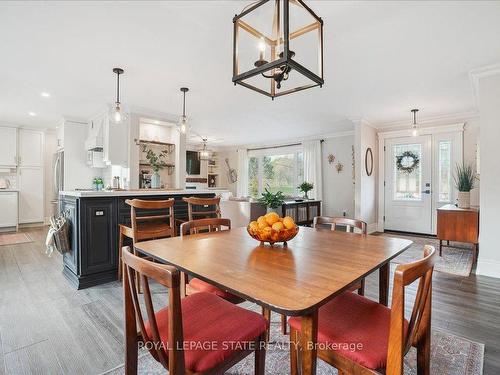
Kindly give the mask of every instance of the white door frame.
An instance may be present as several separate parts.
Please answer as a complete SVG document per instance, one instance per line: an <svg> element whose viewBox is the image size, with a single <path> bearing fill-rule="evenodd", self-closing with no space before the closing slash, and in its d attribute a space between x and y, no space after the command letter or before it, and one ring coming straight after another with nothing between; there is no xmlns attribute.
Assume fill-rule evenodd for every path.
<svg viewBox="0 0 500 375"><path fill-rule="evenodd" d="M379 145L378 176L378 206L377 231L384 232L385 197L385 190L384 186L385 174L385 155L384 148L386 139L405 137L411 137L412 130L409 126L408 129L399 130L381 131L377 133ZM458 146L457 151L463 156L463 134L465 126L465 123L460 123L456 124L421 128L419 130L420 135L433 135L443 133L451 133L455 132L460 134L462 142Z"/></svg>

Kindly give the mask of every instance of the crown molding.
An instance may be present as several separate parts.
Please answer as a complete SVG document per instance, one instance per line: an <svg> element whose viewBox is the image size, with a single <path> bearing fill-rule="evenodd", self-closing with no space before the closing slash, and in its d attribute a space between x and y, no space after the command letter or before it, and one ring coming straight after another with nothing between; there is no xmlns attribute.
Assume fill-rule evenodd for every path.
<svg viewBox="0 0 500 375"><path fill-rule="evenodd" d="M469 78L471 85L473 93L474 103L476 110L479 110L479 83L480 79L491 76L500 74L500 63L498 63L471 70L469 73Z"/></svg>
<svg viewBox="0 0 500 375"><path fill-rule="evenodd" d="M425 117L418 120L418 125L439 126L445 126L450 124L457 123L465 122L469 120L479 118L479 112L476 110L472 110L474 111L462 112ZM381 124L377 124L373 125L377 130L382 132L391 130L395 130L405 128L411 126L411 121L407 120L403 121L395 121Z"/></svg>

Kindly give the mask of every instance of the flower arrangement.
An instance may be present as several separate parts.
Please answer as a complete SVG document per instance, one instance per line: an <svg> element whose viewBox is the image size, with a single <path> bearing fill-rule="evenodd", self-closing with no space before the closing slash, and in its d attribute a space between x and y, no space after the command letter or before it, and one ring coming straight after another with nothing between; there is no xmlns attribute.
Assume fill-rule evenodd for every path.
<svg viewBox="0 0 500 375"><path fill-rule="evenodd" d="M298 186L299 191L303 192L304 193L304 197L305 199L309 199L308 196L308 192L312 190L314 188L314 184L306 181L305 181Z"/></svg>

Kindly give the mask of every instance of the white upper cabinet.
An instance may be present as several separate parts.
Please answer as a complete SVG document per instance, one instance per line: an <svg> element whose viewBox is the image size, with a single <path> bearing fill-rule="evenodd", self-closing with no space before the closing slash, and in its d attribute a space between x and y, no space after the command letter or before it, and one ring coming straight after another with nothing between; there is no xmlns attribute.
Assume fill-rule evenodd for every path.
<svg viewBox="0 0 500 375"><path fill-rule="evenodd" d="M19 132L19 165L23 167L27 166L32 167L39 167L43 166L43 132L34 130L20 129Z"/></svg>
<svg viewBox="0 0 500 375"><path fill-rule="evenodd" d="M5 127L0 127L0 166L9 167L15 167L17 164L17 128Z"/></svg>

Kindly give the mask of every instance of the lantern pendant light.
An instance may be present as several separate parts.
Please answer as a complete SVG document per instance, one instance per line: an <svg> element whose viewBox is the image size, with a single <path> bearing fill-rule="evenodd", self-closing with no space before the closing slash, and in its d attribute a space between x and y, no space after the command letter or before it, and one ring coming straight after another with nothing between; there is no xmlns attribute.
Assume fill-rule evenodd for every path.
<svg viewBox="0 0 500 375"><path fill-rule="evenodd" d="M201 150L199 150L198 155L200 160L209 160L210 158L210 153L211 153L207 148L207 139L202 137L203 145Z"/></svg>
<svg viewBox="0 0 500 375"><path fill-rule="evenodd" d="M113 72L116 74L117 80L116 90L117 89L116 95L116 99L112 113L112 117L115 123L121 123L124 119L125 121L125 116L123 112L121 107L120 96L120 75L124 73L124 70L121 68L113 68Z"/></svg>
<svg viewBox="0 0 500 375"><path fill-rule="evenodd" d="M419 135L419 131L417 122L416 121L416 113L420 110L418 109L412 109L411 111L413 114L412 134L413 137L415 137Z"/></svg>
<svg viewBox="0 0 500 375"><path fill-rule="evenodd" d="M249 5L233 18L233 84L238 84L272 98L278 97L324 84L323 71L323 20L302 0L259 0ZM258 54L254 53L257 46Z"/></svg>
<svg viewBox="0 0 500 375"><path fill-rule="evenodd" d="M187 119L185 110L186 100L186 94L189 90L189 88L185 87L181 87L180 90L183 94L183 110L178 124L177 125L177 129L181 134L185 134L187 133L189 129L189 125Z"/></svg>

